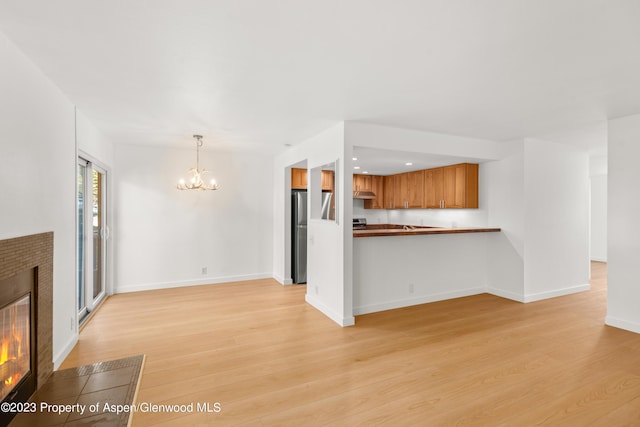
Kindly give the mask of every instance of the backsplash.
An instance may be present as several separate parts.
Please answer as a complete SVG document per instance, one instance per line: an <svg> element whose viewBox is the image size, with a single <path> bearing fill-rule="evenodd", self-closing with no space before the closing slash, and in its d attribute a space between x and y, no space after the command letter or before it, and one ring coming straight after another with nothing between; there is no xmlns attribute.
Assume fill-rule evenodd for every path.
<svg viewBox="0 0 640 427"><path fill-rule="evenodd" d="M380 210L364 209L364 201L355 199L353 202L353 217L362 218L366 218L368 224L389 223L395 224L418 225L445 227L484 227L488 226L488 218L487 211L483 209L408 209Z"/></svg>

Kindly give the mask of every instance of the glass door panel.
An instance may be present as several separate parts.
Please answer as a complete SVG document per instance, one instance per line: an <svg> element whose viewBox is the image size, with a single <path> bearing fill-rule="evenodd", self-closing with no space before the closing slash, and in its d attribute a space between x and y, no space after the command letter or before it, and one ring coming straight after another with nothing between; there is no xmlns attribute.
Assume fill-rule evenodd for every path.
<svg viewBox="0 0 640 427"><path fill-rule="evenodd" d="M93 310L105 295L106 271L106 242L108 235L106 212L106 184L107 180L106 171L89 161L79 158L77 173L78 198L77 203L78 208L77 215L78 230L77 245L78 249L77 258L78 271L77 282L77 292L78 312L80 323Z"/></svg>
<svg viewBox="0 0 640 427"><path fill-rule="evenodd" d="M86 162L82 161L78 164L77 173L77 225L78 223L77 235L77 307L80 318L85 317L87 310L84 296L85 280L85 232L84 234L85 202L87 199L85 191Z"/></svg>
<svg viewBox="0 0 640 427"><path fill-rule="evenodd" d="M104 178L104 174L94 168L92 170L92 193L93 197L92 210L93 246L93 281L92 298L95 299L99 297L103 290L103 273L104 269L103 262L104 248L103 239L105 226L104 221L103 196Z"/></svg>

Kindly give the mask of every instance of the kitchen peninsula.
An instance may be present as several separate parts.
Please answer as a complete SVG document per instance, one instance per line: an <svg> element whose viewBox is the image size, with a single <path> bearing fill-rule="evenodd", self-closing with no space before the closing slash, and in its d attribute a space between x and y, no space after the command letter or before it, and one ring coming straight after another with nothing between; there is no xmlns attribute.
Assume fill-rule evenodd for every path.
<svg viewBox="0 0 640 427"><path fill-rule="evenodd" d="M482 293L486 292L492 263L488 248L502 235L499 228L464 227L460 228L431 227L376 224L361 230L353 230L353 291L354 315L358 315Z"/></svg>
<svg viewBox="0 0 640 427"><path fill-rule="evenodd" d="M366 225L366 229L353 229L353 237L372 237L395 236L425 235L444 234L473 233L486 232L501 232L500 228L466 227L457 227L453 228L443 227L419 226L391 224L377 224L373 225Z"/></svg>
<svg viewBox="0 0 640 427"><path fill-rule="evenodd" d="M492 282L491 278L500 270L492 256L491 245L497 245L503 237L500 228L486 227L441 227L398 224L367 224L366 218L353 218L353 314L358 315L476 294L486 292ZM460 163L379 177L384 182L374 186L376 176L354 175L353 182L354 199L364 198L364 209L383 209L387 218L397 217L396 211L411 212L412 218L417 218L420 214L413 213L419 208L441 213L465 210L479 209L479 165L472 163ZM445 222L440 214L439 223ZM360 197L364 191L367 197ZM425 218L419 218L421 225ZM485 221L471 221L481 224Z"/></svg>

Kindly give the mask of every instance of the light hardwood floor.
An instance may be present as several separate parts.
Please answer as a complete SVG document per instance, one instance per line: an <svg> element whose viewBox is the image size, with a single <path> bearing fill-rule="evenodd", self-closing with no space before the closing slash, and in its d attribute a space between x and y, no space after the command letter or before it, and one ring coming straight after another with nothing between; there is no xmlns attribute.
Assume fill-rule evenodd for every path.
<svg viewBox="0 0 640 427"><path fill-rule="evenodd" d="M145 353L147 358L137 401L156 404L221 403L221 413L138 413L133 416L133 426L164 425L321 426L428 425L528 426L532 425L603 426L640 425L640 335L603 325L606 309L606 264L593 263L591 291L527 304L522 304L486 294L359 316L354 327L341 328L304 302L305 286L282 287L272 280L255 281L117 295L110 298L81 333L79 342L61 368Z"/></svg>

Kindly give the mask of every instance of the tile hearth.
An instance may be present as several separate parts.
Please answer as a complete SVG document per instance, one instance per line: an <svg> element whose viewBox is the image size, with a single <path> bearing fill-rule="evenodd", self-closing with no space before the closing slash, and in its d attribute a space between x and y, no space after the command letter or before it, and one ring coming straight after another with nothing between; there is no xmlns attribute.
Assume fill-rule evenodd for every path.
<svg viewBox="0 0 640 427"><path fill-rule="evenodd" d="M93 364L54 372L46 383L29 399L36 404L37 412L18 414L11 423L10 427L85 426L105 425L112 426L127 426L130 421L130 412L115 413L114 408L118 405L129 405L134 403L145 359L144 354L127 358Z"/></svg>

